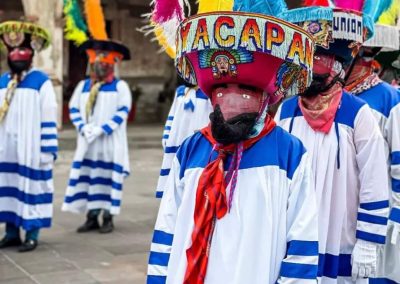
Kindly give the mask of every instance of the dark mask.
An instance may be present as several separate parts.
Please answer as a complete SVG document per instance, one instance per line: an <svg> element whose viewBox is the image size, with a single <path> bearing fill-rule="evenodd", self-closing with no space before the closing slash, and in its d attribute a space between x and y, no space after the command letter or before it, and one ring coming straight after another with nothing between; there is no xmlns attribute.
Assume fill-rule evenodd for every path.
<svg viewBox="0 0 400 284"><path fill-rule="evenodd" d="M314 57L315 63L314 61L313 74L313 80L309 88L304 92L298 95L304 97L311 97L316 96L329 90L339 81L343 86L345 81L341 78L342 68L336 61L335 56L331 55L320 54L316 54Z"/></svg>
<svg viewBox="0 0 400 284"><path fill-rule="evenodd" d="M96 79L101 80L106 80L109 78L107 77L113 76L114 67L111 65L100 62L96 62L92 64L93 75L94 75Z"/></svg>
<svg viewBox="0 0 400 284"><path fill-rule="evenodd" d="M326 81L329 76L328 74L325 75L315 75L313 76L313 80L309 88L307 88L305 92L304 92L298 95L304 97L312 97L325 92L329 90L334 85L338 82L344 84L344 80L342 79L338 76L334 77L330 83L326 85Z"/></svg>
<svg viewBox="0 0 400 284"><path fill-rule="evenodd" d="M216 105L213 113L210 114L211 128L214 139L219 143L225 145L234 144L238 143L247 139L251 132L256 122L257 116L258 118L258 113L246 113L238 115L226 121L224 118L219 105Z"/></svg>
<svg viewBox="0 0 400 284"><path fill-rule="evenodd" d="M16 74L20 74L24 71L26 71L30 68L32 61L30 60L23 60L13 61L9 59L8 58L8 62L9 68L10 68L12 73Z"/></svg>

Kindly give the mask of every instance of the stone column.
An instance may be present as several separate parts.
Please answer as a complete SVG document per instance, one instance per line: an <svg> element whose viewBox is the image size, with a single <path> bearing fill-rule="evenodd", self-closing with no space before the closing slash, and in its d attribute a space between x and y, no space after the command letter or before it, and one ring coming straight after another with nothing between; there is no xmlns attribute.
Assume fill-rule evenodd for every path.
<svg viewBox="0 0 400 284"><path fill-rule="evenodd" d="M59 106L58 124L60 128L62 124L63 88L62 84L63 78L63 20L62 16L63 0L22 0L25 16L29 18L38 19L38 24L39 24L48 30L51 36L51 45L45 50L35 55L34 64L35 67L44 71L49 75L53 83L57 97L57 101Z"/></svg>

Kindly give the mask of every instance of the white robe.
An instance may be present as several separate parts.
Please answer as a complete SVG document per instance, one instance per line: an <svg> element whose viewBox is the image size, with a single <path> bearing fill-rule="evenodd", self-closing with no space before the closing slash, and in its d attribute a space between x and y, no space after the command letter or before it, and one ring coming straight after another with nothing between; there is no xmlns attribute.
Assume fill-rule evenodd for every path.
<svg viewBox="0 0 400 284"><path fill-rule="evenodd" d="M278 126L270 133L244 152L238 173L237 185L230 212L216 223L211 245L205 284L219 284L223 283L236 284L260 284L275 283L279 279L279 283L316 283L318 256L316 203L308 156L301 142ZM187 265L186 250L191 246L191 236L194 225L193 219L198 181L211 155L214 160L217 153L212 151L213 145L199 132L185 140L176 155L161 203L155 227L149 260L147 284L161 283L182 284ZM231 157L224 164L228 167ZM229 187L227 193L229 199Z"/></svg>
<svg viewBox="0 0 400 284"><path fill-rule="evenodd" d="M391 211L389 217L388 231L385 249L378 262L378 278L386 278L400 284L400 244L392 245L391 243L392 223L400 223L400 95L399 90L384 82L372 88L359 94L358 97L366 101L371 108L385 139L387 152L388 164L388 171L391 185L389 193L391 196ZM369 283L375 283L373 280Z"/></svg>
<svg viewBox="0 0 400 284"><path fill-rule="evenodd" d="M70 177L62 210L78 213L82 213L92 209L103 209L108 210L114 215L120 214L120 209L122 194L123 181L130 171L127 135L127 119L131 106L131 93L128 85L125 81L114 79L113 82L102 85L98 94L92 115L89 118L89 123L102 127L104 133L88 146L86 140L80 132L83 126L88 123L86 119L86 106L89 95L91 83L89 79L79 83L74 92L69 105L71 119L78 131L77 148L71 170Z"/></svg>
<svg viewBox="0 0 400 284"><path fill-rule="evenodd" d="M383 137L368 105L363 101L354 96L344 92L334 123L328 134L314 131L304 118L298 105L298 97L294 97L284 102L277 111L276 118L278 124L299 138L304 144L310 154L319 210L319 267L318 276L322 278L322 283L351 283L351 255L357 238L367 241L383 245L385 241L389 208L388 193L388 180Z"/></svg>
<svg viewBox="0 0 400 284"><path fill-rule="evenodd" d="M156 191L156 197L161 198L163 194L165 185L171 168L172 162L177 150L184 140L207 125L209 122L209 116L213 109L209 99L200 89L188 88L182 85L176 89L176 95L170 110L165 126L162 141L164 152L162 165Z"/></svg>
<svg viewBox="0 0 400 284"><path fill-rule="evenodd" d="M55 159L58 150L57 127L57 108L56 97L52 84L47 75L40 71L32 69L26 75L16 88L6 117L0 124L0 222L7 222L28 230L36 229L51 226L53 207L53 191L52 164L42 164L40 158L41 154L53 154ZM0 104L3 103L8 83L11 78L7 72L0 79Z"/></svg>

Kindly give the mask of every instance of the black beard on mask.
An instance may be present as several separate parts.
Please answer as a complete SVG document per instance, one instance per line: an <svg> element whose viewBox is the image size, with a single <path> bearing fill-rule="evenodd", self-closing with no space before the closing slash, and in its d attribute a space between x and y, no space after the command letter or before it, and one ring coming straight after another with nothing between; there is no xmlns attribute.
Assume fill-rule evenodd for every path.
<svg viewBox="0 0 400 284"><path fill-rule="evenodd" d="M310 98L327 91L334 85L338 82L344 84L344 82L338 75L328 84L326 84L326 80L329 76L329 74L320 75L314 74L313 76L313 80L310 86L306 90L306 91L298 95L302 97L306 97Z"/></svg>
<svg viewBox="0 0 400 284"><path fill-rule="evenodd" d="M211 126L212 135L217 142L223 145L235 144L240 142L246 140L250 134L256 122L257 116L258 118L258 113L246 113L238 115L226 121L224 118L219 105L216 105L214 112L210 114Z"/></svg>
<svg viewBox="0 0 400 284"><path fill-rule="evenodd" d="M31 64L31 61L29 60L23 60L13 61L9 59L8 60L8 64L12 73L15 74L20 74L24 71L26 71L30 68Z"/></svg>

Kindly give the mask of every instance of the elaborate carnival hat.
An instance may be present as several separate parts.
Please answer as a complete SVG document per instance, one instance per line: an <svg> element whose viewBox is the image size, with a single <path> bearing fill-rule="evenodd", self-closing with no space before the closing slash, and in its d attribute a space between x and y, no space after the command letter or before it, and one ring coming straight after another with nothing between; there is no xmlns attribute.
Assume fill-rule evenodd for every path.
<svg viewBox="0 0 400 284"><path fill-rule="evenodd" d="M400 47L399 29L397 25L397 20L399 15L400 5L400 0L387 0L386 3L387 7L385 11L379 16L375 25L375 32L373 37L364 43L364 46L369 47L378 48L382 48L382 52L391 51L398 51Z"/></svg>
<svg viewBox="0 0 400 284"><path fill-rule="evenodd" d="M305 90L311 82L311 77L314 48L314 41L312 36L297 26L272 16L278 14L287 9L286 4L283 0L263 1L224 0L226 1L199 1L200 13L184 20L183 7L180 1L172 1L177 5L166 5L165 1L156 1L154 11L151 19L157 37L167 51L175 56L175 64L181 77L191 84L197 85L209 96L214 86L232 83L248 85L261 89L269 95L269 104L276 103L282 96L296 94ZM176 35L176 40L173 45L171 38L172 33Z"/></svg>
<svg viewBox="0 0 400 284"><path fill-rule="evenodd" d="M36 51L40 51L46 48L50 45L50 36L47 30L43 28L36 24L30 22L24 21L7 21L0 24L0 37L5 46L9 49L17 47L27 47L31 48Z"/></svg>
<svg viewBox="0 0 400 284"><path fill-rule="evenodd" d="M91 61L92 57L96 55L96 51L106 51L108 52L104 60L107 61L107 59L114 60L114 59L121 60L130 60L130 52L128 48L122 44L115 41L107 40L101 40L89 39L80 46L80 50L85 50L89 56L89 61ZM116 63L111 61L109 63Z"/></svg>
<svg viewBox="0 0 400 284"><path fill-rule="evenodd" d="M364 42L372 37L374 33L374 23L382 12L388 8L388 1L372 0L306 0L302 3L302 7L287 11L280 14L283 19L297 24L308 31L309 33L313 34L317 45L317 52L326 53L335 55L345 63L350 63Z"/></svg>
<svg viewBox="0 0 400 284"><path fill-rule="evenodd" d="M113 64L121 60L128 60L131 58L129 49L121 43L109 39L106 30L104 16L100 0L84 0L84 6L86 17L86 22L82 15L78 0L64 0L65 30L65 35L66 39L73 41L80 49L88 54L89 62L93 62L97 56L99 52L102 52L102 61L108 63Z"/></svg>
<svg viewBox="0 0 400 284"><path fill-rule="evenodd" d="M400 65L398 60L400 53L400 41L399 37L400 30L399 26L400 22L399 19L400 5L399 0L393 0L390 6L390 8L381 15L375 27L375 36L369 41L364 44L364 46L379 47L383 49L374 57L384 69L393 67L400 70ZM396 17L397 19L397 26L396 23Z"/></svg>

